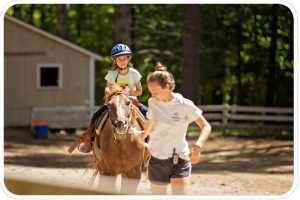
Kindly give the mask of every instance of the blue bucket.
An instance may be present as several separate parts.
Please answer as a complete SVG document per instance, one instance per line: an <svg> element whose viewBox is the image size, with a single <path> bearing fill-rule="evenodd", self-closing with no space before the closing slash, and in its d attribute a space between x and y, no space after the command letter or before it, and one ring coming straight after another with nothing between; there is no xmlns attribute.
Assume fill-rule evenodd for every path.
<svg viewBox="0 0 300 200"><path fill-rule="evenodd" d="M37 120L34 122L35 136L38 138L48 138L48 126L46 121L42 120Z"/></svg>

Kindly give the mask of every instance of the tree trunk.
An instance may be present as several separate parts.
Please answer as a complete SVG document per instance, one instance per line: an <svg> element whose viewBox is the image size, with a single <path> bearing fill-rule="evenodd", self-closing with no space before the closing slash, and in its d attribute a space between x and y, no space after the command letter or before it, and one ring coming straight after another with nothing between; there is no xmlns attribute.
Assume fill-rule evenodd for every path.
<svg viewBox="0 0 300 200"><path fill-rule="evenodd" d="M290 27L289 34L289 47L290 45L288 56L289 54L288 58L290 61L294 60L294 30L293 21L292 21L289 27Z"/></svg>
<svg viewBox="0 0 300 200"><path fill-rule="evenodd" d="M271 30L271 41L269 53L268 73L267 78L267 83L266 102L266 106L274 106L274 93L276 85L276 44L278 35L277 34L277 26L278 28L277 19L278 21L277 16L278 4L274 4L272 7L272 12L271 10L272 15Z"/></svg>
<svg viewBox="0 0 300 200"><path fill-rule="evenodd" d="M84 13L83 12L83 6L82 4L78 4L77 7L77 12L78 14L76 24L77 29L76 27L77 33L77 38L81 38L82 34L82 19L83 19L82 17Z"/></svg>
<svg viewBox="0 0 300 200"><path fill-rule="evenodd" d="M13 16L17 18L21 18L21 5L16 4L16 5L13 6Z"/></svg>
<svg viewBox="0 0 300 200"><path fill-rule="evenodd" d="M237 89L237 103L238 105L242 105L244 104L243 100L242 81L241 83L243 67L242 64L242 59L240 54L242 42L242 31L241 22L242 24L240 13L240 5L237 5L236 8L237 18L238 18L236 26L236 42L237 52L236 50L238 60L237 61L237 82L238 80Z"/></svg>
<svg viewBox="0 0 300 200"><path fill-rule="evenodd" d="M127 5L119 4L114 6L116 11L115 14L115 19L114 36L114 40L115 44L119 43L123 43L129 46L130 47L132 47L132 5Z"/></svg>
<svg viewBox="0 0 300 200"><path fill-rule="evenodd" d="M59 4L58 7L57 14L57 18L58 22L56 32L57 30L57 35L61 36L59 37L67 38L68 34L68 20L67 5L65 4Z"/></svg>
<svg viewBox="0 0 300 200"><path fill-rule="evenodd" d="M34 24L34 11L35 7L34 4L31 4L29 10L29 22L30 24Z"/></svg>
<svg viewBox="0 0 300 200"><path fill-rule="evenodd" d="M40 20L40 27L45 30L47 30L46 19L46 7L45 5L41 5L40 8L41 15Z"/></svg>
<svg viewBox="0 0 300 200"><path fill-rule="evenodd" d="M182 85L181 92L183 96L191 100L197 104L199 99L198 98L199 74L200 61L199 54L199 48L201 28L201 11L199 5L194 5L188 4L190 5L185 5L184 27L183 28L183 46L182 71Z"/></svg>

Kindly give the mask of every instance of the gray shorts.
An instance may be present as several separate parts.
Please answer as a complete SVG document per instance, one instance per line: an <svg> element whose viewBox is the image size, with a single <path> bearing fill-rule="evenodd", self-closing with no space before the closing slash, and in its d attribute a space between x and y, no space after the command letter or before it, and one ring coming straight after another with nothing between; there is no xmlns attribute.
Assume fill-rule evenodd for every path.
<svg viewBox="0 0 300 200"><path fill-rule="evenodd" d="M151 156L151 157L148 164L148 177L151 182L155 184L160 185L169 184L171 178L185 178L190 176L191 172L191 164L186 160L179 158L178 162L177 164L173 164L173 159L171 158L163 160L155 158L156 157Z"/></svg>

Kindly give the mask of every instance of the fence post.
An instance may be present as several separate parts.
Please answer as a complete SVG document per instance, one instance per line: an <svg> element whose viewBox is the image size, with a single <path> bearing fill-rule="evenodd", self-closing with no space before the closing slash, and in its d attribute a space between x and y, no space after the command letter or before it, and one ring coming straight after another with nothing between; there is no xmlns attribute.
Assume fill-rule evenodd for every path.
<svg viewBox="0 0 300 200"><path fill-rule="evenodd" d="M228 120L229 116L229 110L230 106L226 103L223 103L223 107L222 118L222 124L223 130L222 135L225 136L227 131Z"/></svg>

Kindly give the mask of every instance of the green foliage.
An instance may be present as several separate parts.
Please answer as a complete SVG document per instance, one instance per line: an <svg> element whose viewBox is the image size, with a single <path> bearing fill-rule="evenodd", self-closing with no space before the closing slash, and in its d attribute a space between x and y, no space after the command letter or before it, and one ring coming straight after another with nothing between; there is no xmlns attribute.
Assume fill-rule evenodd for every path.
<svg viewBox="0 0 300 200"><path fill-rule="evenodd" d="M267 4L220 4L210 5L206 4L201 6L202 17L200 41L196 41L200 46L199 59L200 57L199 74L200 79L198 93L201 104L219 104L226 102L233 104L237 104L241 95L240 103L247 105L266 105L266 94L268 90L267 79L271 72L269 71L272 34L272 14L273 4ZM142 73L143 95L139 98L141 102L146 103L149 95L146 85L146 77L154 68L156 61L160 61L166 64L169 70L173 73L176 80L176 92L181 92L181 66L183 51L183 34L184 4L137 4L132 6L132 15L133 65ZM113 36L115 20L115 6L107 4L69 4L67 8L68 40L97 53L109 60L109 54L114 40ZM294 76L293 53L294 43L293 39L294 23L291 11L285 6L279 5L276 13L277 33L275 55L275 89L273 96L275 106L293 106L293 80ZM17 4L8 9L6 13L14 16L52 33L56 34L57 19L58 5L54 4ZM110 62L101 62L96 65L95 87L96 91L96 104L102 103L103 91L105 83L104 78Z"/></svg>
<svg viewBox="0 0 300 200"><path fill-rule="evenodd" d="M143 90L146 94L141 99L142 103L146 101L149 94L146 88L146 78L149 73L153 71L157 61L161 61L167 65L169 71L173 73L176 78L176 88L180 88L180 64L182 52L182 35L181 31L183 24L183 7L178 5L133 5L134 13L133 17L135 22L134 25L134 55L133 60L136 65L135 65L144 77L143 81L144 85Z"/></svg>

